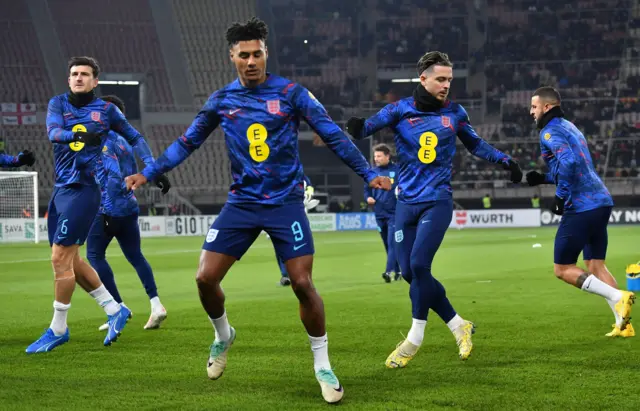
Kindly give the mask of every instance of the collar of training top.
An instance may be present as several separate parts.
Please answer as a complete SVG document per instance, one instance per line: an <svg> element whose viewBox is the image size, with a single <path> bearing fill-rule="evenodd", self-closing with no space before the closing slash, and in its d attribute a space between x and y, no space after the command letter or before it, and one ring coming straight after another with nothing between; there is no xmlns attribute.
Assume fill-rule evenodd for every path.
<svg viewBox="0 0 640 411"><path fill-rule="evenodd" d="M79 108L83 107L89 104L96 98L94 89L87 93L74 93L70 91L68 93L68 100L74 107Z"/></svg>
<svg viewBox="0 0 640 411"><path fill-rule="evenodd" d="M444 106L444 102L439 100L425 89L422 84L418 84L416 88L413 93L413 97L418 110L424 112L434 112L440 109Z"/></svg>
<svg viewBox="0 0 640 411"><path fill-rule="evenodd" d="M537 125L538 129L541 130L554 118L564 118L564 113L560 106L556 106L551 108L548 112L544 113L542 117L538 120Z"/></svg>

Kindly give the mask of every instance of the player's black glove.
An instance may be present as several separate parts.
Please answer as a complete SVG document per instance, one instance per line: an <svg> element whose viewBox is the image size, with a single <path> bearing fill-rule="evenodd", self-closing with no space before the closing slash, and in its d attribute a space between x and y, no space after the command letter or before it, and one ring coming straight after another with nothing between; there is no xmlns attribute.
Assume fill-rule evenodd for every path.
<svg viewBox="0 0 640 411"><path fill-rule="evenodd" d="M509 160L507 164L503 164L503 168L506 170L511 172L510 179L511 183L519 183L522 181L523 175L522 171L519 165L516 161L512 160Z"/></svg>
<svg viewBox="0 0 640 411"><path fill-rule="evenodd" d="M559 215L563 215L564 211L565 201L561 198L556 195L555 198L553 209L551 210L554 214Z"/></svg>
<svg viewBox="0 0 640 411"><path fill-rule="evenodd" d="M165 175L160 175L160 176L156 178L154 182L156 186L162 190L162 194L166 194L170 189L171 188L171 184L167 176Z"/></svg>
<svg viewBox="0 0 640 411"><path fill-rule="evenodd" d="M102 216L103 220L103 225L104 233L110 236L115 236L118 232L117 224L115 220L110 216L109 216L105 214Z"/></svg>
<svg viewBox="0 0 640 411"><path fill-rule="evenodd" d="M346 124L346 131L352 136L356 139L362 138L362 133L364 126L365 122L364 118L351 117Z"/></svg>
<svg viewBox="0 0 640 411"><path fill-rule="evenodd" d="M526 174L526 179L529 186L537 186L543 184L545 184L545 175L536 171L531 171Z"/></svg>
<svg viewBox="0 0 640 411"><path fill-rule="evenodd" d="M21 166L25 165L30 166L32 166L35 162L35 154L28 150L26 150L18 154L18 165Z"/></svg>
<svg viewBox="0 0 640 411"><path fill-rule="evenodd" d="M74 133L74 141L80 142L84 143L89 146L98 146L102 144L102 139L103 133L85 132L80 131Z"/></svg>

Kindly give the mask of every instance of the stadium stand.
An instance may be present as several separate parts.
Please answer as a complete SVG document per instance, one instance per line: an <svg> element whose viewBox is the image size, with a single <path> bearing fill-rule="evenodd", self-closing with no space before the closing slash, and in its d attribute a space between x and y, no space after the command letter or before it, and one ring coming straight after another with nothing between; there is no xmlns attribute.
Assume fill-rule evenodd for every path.
<svg viewBox="0 0 640 411"><path fill-rule="evenodd" d="M254 1L244 0L229 2L222 0L173 0L173 7L180 30L183 49L188 66L190 75L189 82L194 95L194 104L199 107L204 103L211 93L231 81L235 78L233 65L228 57L228 49L225 37L225 30L232 21L244 21L256 14Z"/></svg>
<svg viewBox="0 0 640 411"><path fill-rule="evenodd" d="M559 87L565 112L585 132L598 171L610 178L637 177L640 157L640 52L640 16L633 0L580 0L571 4L545 0L487 0L486 21L475 28L487 38L478 46L472 41L469 15L476 13L474 3L463 0L422 2L418 0L377 0L376 33L365 30L358 2L330 0L320 3L298 0L270 0L270 8L278 21L269 28L276 41L280 75L292 78L310 89L326 106L332 118L342 125L350 115L369 115L388 103L409 94L416 83L384 85L372 93L372 101L362 101L361 56L376 47L378 68L414 68L416 59L427 49L445 49L460 68L469 68L469 76L479 73L485 82L481 90L468 91L469 78L456 81L451 96L482 115L471 119L480 136L514 155L525 168L541 167L536 131L528 110L531 93L541 84ZM105 72L141 72L147 74L146 104L167 107L175 105L149 1L143 0L108 0L94 3L90 16L84 13L81 0L48 0L54 24L65 55L86 54L97 56ZM259 11L255 0L243 0L231 3L220 0L171 0L183 51L189 78L195 112L213 91L235 78L233 66L228 58L224 32L230 22L245 20ZM3 39L0 49L0 97L3 102L37 102L41 114L53 91L26 2L0 0L0 33ZM217 132L185 165L172 173L181 193L224 192L231 179L221 133ZM8 150L23 147L34 149L43 159L38 163L43 193L50 191L53 180L49 146L41 143L44 138L43 126L2 126L0 132ZM156 155L183 132L190 120L183 116L157 121L144 116L140 127L150 139ZM455 180L472 182L493 178L502 171L469 155L461 146L456 159ZM375 135L375 141L393 142L393 134L387 130Z"/></svg>
<svg viewBox="0 0 640 411"><path fill-rule="evenodd" d="M0 45L0 101L5 102L37 102L48 101L53 92L41 53L35 31L29 13L26 2L7 0L0 0L0 36L1 40Z"/></svg>
<svg viewBox="0 0 640 411"><path fill-rule="evenodd" d="M173 104L170 86L164 65L159 42L148 1L144 0L110 0L96 3L91 13L86 14L86 2L82 0L49 0L50 9L65 56L90 55L96 57L100 63L103 72L124 73L145 73L149 84L146 97L149 104Z"/></svg>

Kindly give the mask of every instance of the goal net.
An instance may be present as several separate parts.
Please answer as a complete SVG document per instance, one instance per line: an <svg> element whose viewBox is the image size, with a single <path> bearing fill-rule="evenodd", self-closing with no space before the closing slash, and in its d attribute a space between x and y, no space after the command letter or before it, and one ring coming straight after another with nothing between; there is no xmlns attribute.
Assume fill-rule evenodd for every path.
<svg viewBox="0 0 640 411"><path fill-rule="evenodd" d="M0 171L0 243L13 242L39 242L40 232L38 221L38 172Z"/></svg>

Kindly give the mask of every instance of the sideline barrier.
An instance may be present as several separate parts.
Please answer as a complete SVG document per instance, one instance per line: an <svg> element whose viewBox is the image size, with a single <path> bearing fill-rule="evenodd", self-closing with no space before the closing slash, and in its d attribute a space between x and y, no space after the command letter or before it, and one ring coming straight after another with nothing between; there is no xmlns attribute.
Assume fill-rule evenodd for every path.
<svg viewBox="0 0 640 411"><path fill-rule="evenodd" d="M542 225L549 225L556 224L560 220L546 214L551 212L532 209L520 210L454 210L450 228L495 228L518 227L538 227ZM140 216L139 221L141 237L205 236L218 215L198 215L196 216ZM313 213L308 215L312 231L318 232L337 231L372 230L378 229L374 213ZM34 223L32 219L0 219L0 243L34 241ZM640 221L640 210L630 209L614 210L612 217L613 223L624 224L636 223ZM46 243L48 237L47 228L47 221L40 217L38 227L41 240Z"/></svg>

